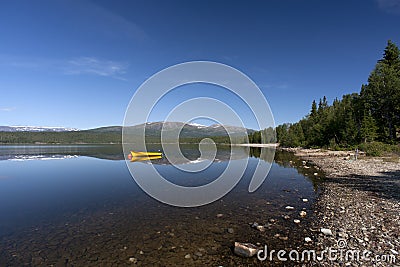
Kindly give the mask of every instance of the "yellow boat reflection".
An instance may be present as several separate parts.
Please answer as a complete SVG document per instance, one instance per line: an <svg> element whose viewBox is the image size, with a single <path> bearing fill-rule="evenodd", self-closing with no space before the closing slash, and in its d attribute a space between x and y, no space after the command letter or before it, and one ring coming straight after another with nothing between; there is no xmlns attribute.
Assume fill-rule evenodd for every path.
<svg viewBox="0 0 400 267"><path fill-rule="evenodd" d="M130 160L130 162L147 161L150 160L160 159L163 157L159 156L153 156L151 157L132 157Z"/></svg>

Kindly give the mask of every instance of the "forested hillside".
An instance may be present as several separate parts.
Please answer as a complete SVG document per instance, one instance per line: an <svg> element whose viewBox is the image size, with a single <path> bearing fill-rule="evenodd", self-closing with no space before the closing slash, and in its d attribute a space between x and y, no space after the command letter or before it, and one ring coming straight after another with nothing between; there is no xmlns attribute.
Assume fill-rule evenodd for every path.
<svg viewBox="0 0 400 267"><path fill-rule="evenodd" d="M325 97L312 103L310 113L298 122L293 124L287 124L279 125L276 129L278 141L282 146L298 147L296 146L311 147L353 148L359 145L366 146L377 141L388 144L397 144L399 139L400 113L400 52L398 47L393 42L389 41L384 51L383 58L379 60L368 78L368 83L361 86L361 92L344 95L341 99L334 99L332 104L330 105Z"/></svg>
<svg viewBox="0 0 400 267"><path fill-rule="evenodd" d="M113 143L118 144L122 143L122 126L111 126L87 130L58 132L52 131L48 132L44 131L42 132L14 131L0 131L0 144L108 144ZM242 129L235 134L230 138L227 133L222 131L224 127L205 127L197 130L189 127L183 128L182 132L179 139L179 143L198 143L203 139L207 137L213 139L215 143L222 144L239 143L243 143L247 142L246 135L240 135L245 129ZM161 127L160 123L151 123L153 127L156 124L157 128L146 127L146 143L161 143ZM179 128L170 127L165 133L167 142L174 142L174 139L168 139L168 135ZM132 133L136 133L134 127L131 127ZM254 130L246 130L250 132L254 132ZM231 125L230 129L235 129ZM139 126L136 130L141 130ZM141 140L138 136L137 140Z"/></svg>
<svg viewBox="0 0 400 267"><path fill-rule="evenodd" d="M115 132L102 132L80 131L76 131L74 132L0 132L0 144L27 144L25 143L33 144L37 143L50 144L79 144L94 143L98 144L107 143L121 143L121 133Z"/></svg>

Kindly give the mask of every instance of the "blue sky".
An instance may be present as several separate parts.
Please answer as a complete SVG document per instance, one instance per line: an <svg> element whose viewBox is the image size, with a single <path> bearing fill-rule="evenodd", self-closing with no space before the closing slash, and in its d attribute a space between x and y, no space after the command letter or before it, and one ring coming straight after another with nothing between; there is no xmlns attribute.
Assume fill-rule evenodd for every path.
<svg viewBox="0 0 400 267"><path fill-rule="evenodd" d="M147 78L166 67L179 63L195 60L209 60L227 64L244 72L261 88L271 107L277 124L296 121L308 113L312 100L326 95L330 101L347 93L358 92L381 55L389 38L400 46L400 0L326 1L271 0L267 1L38 1L0 1L0 125L32 125L86 128L109 125L121 125L127 105L135 91ZM160 121L165 115L166 109L161 108L151 119ZM188 92L176 97L174 101L193 95L188 88Z"/></svg>

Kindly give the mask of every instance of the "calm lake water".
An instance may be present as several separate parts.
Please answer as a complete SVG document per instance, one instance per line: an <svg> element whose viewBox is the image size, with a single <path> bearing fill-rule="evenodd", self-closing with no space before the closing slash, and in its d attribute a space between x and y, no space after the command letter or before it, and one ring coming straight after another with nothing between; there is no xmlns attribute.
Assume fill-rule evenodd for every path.
<svg viewBox="0 0 400 267"><path fill-rule="evenodd" d="M154 166L171 181L179 185L194 186L210 183L224 170L232 152L235 161L249 158L249 164L242 179L234 189L221 199L208 205L195 208L178 208L163 204L150 197L139 188L128 171L121 147L117 145L82 146L0 146L0 266L42 265L73 266L128 265L134 263L144 266L207 265L249 265L260 264L256 258L244 259L232 254L232 247L235 241L268 244L276 249L301 247L309 223L313 218L312 207L317 194L320 179L313 167L303 169L303 163L288 153L277 152L270 173L260 188L252 194L247 191L252 172L259 161L268 161L268 158L260 158L261 148L234 147L233 151L227 146L218 148L217 158L208 169L196 174L185 173L175 168L164 159L153 161ZM200 156L196 146L181 146L185 156L194 160ZM251 227L253 221L265 226L267 231L261 232ZM307 212L306 218L300 218L299 213L304 208ZM139 168L148 162L132 162ZM293 206L295 210L285 210L287 205ZM302 221L297 225L292 220L298 218ZM302 198L307 198L309 202L303 202ZM149 149L157 150L156 146Z"/></svg>

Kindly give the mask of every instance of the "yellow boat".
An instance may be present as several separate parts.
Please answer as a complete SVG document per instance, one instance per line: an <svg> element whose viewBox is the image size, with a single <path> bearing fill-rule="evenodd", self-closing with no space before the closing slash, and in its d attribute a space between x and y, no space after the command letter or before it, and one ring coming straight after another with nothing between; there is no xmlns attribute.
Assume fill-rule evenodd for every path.
<svg viewBox="0 0 400 267"><path fill-rule="evenodd" d="M162 153L160 152L139 152L131 151L129 155L128 153L128 158L131 162L138 161L143 161L157 159L161 159L162 157Z"/></svg>

